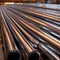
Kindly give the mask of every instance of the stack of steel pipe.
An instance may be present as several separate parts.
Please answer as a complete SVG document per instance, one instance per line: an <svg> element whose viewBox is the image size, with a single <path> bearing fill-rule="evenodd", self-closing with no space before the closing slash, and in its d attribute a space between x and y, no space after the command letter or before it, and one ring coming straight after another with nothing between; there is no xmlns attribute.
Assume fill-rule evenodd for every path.
<svg viewBox="0 0 60 60"><path fill-rule="evenodd" d="M18 4L13 4L15 5L3 5L0 10L1 14L0 13L1 21L1 26L2 24L1 28L2 32L2 36L4 47L5 56L7 57L6 59L10 60L10 58L15 57L15 60L18 60L20 56L20 60L22 59L22 55L26 57L26 60L41 60L41 51L46 54L47 57L52 60L60 60L60 27L59 29L60 25L60 19L59 21L60 17L59 18L60 14L58 14L58 12L60 11L51 10L50 12L49 10L45 12L46 11L43 11L47 9L37 8L35 8L30 6L26 6ZM56 13L55 13L53 11L57 12L57 15ZM21 52L22 49L23 55ZM52 11L53 13L49 13ZM18 52L18 56L17 54Z"/></svg>

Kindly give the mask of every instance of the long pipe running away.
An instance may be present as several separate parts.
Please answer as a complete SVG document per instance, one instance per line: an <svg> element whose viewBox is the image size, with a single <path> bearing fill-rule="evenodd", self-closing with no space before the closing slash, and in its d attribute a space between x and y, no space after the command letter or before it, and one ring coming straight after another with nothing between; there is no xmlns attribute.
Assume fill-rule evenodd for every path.
<svg viewBox="0 0 60 60"><path fill-rule="evenodd" d="M14 32L18 38L20 43L21 43L21 44L25 49L28 55L27 57L29 57L26 59L30 60L34 60L32 59L37 60L41 59L40 58L40 54L30 45L29 46L29 42L28 44L25 39L24 39L20 33L14 25L8 16L4 13L6 18L7 18L6 21L7 21L11 28ZM8 21L9 21L10 22L8 22Z"/></svg>
<svg viewBox="0 0 60 60"><path fill-rule="evenodd" d="M3 16L2 11L1 13L2 17L0 18L2 18L1 23L2 21L2 27L3 25L2 30L2 35L3 39L2 37L3 41L4 49L5 54L5 58L8 60L13 60L11 59L17 60L21 59L21 54L16 45L13 38L9 29Z"/></svg>

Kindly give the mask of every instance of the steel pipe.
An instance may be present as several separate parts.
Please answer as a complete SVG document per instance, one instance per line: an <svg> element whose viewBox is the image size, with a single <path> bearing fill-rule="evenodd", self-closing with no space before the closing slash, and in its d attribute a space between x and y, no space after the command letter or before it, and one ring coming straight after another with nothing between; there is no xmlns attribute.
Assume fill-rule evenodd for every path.
<svg viewBox="0 0 60 60"><path fill-rule="evenodd" d="M25 37L22 37L22 36L18 29L16 29L18 28L14 26L14 25L8 16L4 13L6 18L8 19L8 20L6 20L8 24L8 21L9 20L9 26L10 24L11 29L13 30L17 37L18 37L19 41L26 51L26 52L28 55L27 59L30 60L32 60L34 57L35 60L39 60L40 56L39 58L39 53L35 51L35 50L31 45L30 46L28 42L25 42L27 41L23 38Z"/></svg>
<svg viewBox="0 0 60 60"><path fill-rule="evenodd" d="M38 14L37 12L33 12L28 10L22 10L20 9L20 11L24 12L28 14L30 14L34 16L47 18L52 20L55 21L60 22L59 19L60 18L54 18L50 16L47 16L43 14ZM10 8L15 9L17 8L10 7ZM9 8L8 6L7 8ZM18 10L18 11L19 11L19 10Z"/></svg>
<svg viewBox="0 0 60 60"><path fill-rule="evenodd" d="M54 39L58 42L60 41L53 37L53 35L49 31L47 31L44 29L41 28L40 30L41 30L41 32L44 32L45 33L46 32L49 32L45 34L48 34L49 35L49 37L51 37ZM23 30L20 25L17 24L17 20L16 20L16 23L15 20L11 17L12 20L14 20L15 24L19 26L19 29L22 29L23 32ZM12 12L7 13L9 15L9 18L11 15L9 15L9 13L12 14ZM26 22L33 26L33 24L31 24L28 22ZM38 26L35 26L37 28ZM31 40L33 39L30 38ZM42 30L44 30L42 31ZM24 20L25 21L25 20ZM25 32L24 32L25 33Z"/></svg>
<svg viewBox="0 0 60 60"><path fill-rule="evenodd" d="M4 47L5 57L7 60L11 60L12 59L17 60L21 59L21 55L20 52L17 47L14 41L10 31L3 16L2 11L1 13L2 17L1 15L2 20L1 20L3 28L2 26L2 28L3 32L2 30L3 41Z"/></svg>
<svg viewBox="0 0 60 60"><path fill-rule="evenodd" d="M13 58L18 54L15 55L15 49L17 53L17 50L19 55L20 55L19 52L20 54L19 50L20 50L23 56L26 57L27 60L31 60L35 59L36 60L40 60L41 57L39 52L38 51L45 53L48 57L49 58L52 60L58 60L60 59L59 57L60 53L59 49L60 51L60 44L59 37L60 39L59 34L60 36L59 30L60 32L59 26L60 24L59 23L60 21L57 21L53 19L55 18L51 19L49 16L48 18L45 16L44 18L43 14L45 15L45 13L44 13L42 14L41 12L43 18L41 18L41 21L39 17L36 16L40 16L38 11L38 13L36 13L36 10L39 10L37 9L32 11L32 9L35 9L30 7L26 9L25 8L27 7L22 6L24 7L20 6L20 8L18 8L19 6L14 4L12 5L2 6L0 11L1 13L0 18L1 16L1 23L2 25L0 26L4 26L2 28L2 35L4 47L4 50L6 58L6 59L10 60L8 59L12 59L11 57L13 56ZM14 53L12 52L10 52L10 47L13 52L14 49ZM43 21L45 20L44 19L49 19L47 20ZM58 28L54 27L57 26L58 26ZM9 40L11 42L9 43ZM10 44L11 44L12 45L8 45ZM49 14L48 12L47 14ZM7 39L7 43L6 41ZM15 48L16 46L16 50ZM9 51L9 55L8 53ZM23 10L24 9L26 10ZM6 46L7 45L9 46Z"/></svg>
<svg viewBox="0 0 60 60"><path fill-rule="evenodd" d="M50 59L53 59L56 60L56 59L59 59L59 57L53 52L50 49L47 48L44 50L43 48L44 48L44 46L42 47L43 44L42 44L41 43L39 44L39 42L38 41L35 41L35 39L30 35L17 23L17 20L15 20L11 17L11 15L8 14L8 15L13 21L17 25L18 28L23 31L23 32L30 39L31 42L34 43L34 44L39 45L40 50L42 48L44 52L49 56ZM50 52L52 52L51 55ZM54 54L56 55L54 56ZM52 56L52 58L50 56ZM40 46L42 46L40 47ZM10 12L11 13L11 12ZM41 44L41 45L40 44ZM47 50L46 50L47 49ZM45 51L46 51L46 52Z"/></svg>
<svg viewBox="0 0 60 60"><path fill-rule="evenodd" d="M43 26L50 29L56 33L60 34L60 30L47 24L39 20L33 19L33 17L29 17L29 16L20 12L20 15L19 12L13 9L9 9L11 10L15 13L20 16L24 15L23 16L24 18L30 20L28 21L32 21L38 24L39 25ZM13 11L13 10L14 10L15 11Z"/></svg>
<svg viewBox="0 0 60 60"><path fill-rule="evenodd" d="M18 21L22 23L24 25L29 29L40 36L41 37L44 38L45 41L50 42L52 44L54 45L52 46L56 46L58 49L60 46L60 44L55 41L52 39L43 34L39 31L38 31L33 27L28 24L29 23L24 22L22 18L21 18L16 15L18 17ZM15 20L16 18L12 16ZM14 14L14 16L15 16L15 15ZM45 37L43 37L43 36L44 36ZM48 40L49 41L47 41L47 40ZM57 47L57 46L58 46L59 47Z"/></svg>

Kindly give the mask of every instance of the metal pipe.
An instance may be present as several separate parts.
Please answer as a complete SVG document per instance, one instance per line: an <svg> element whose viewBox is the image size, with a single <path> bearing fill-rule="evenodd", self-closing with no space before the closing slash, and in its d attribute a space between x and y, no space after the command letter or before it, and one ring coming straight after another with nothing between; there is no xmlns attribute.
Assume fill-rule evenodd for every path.
<svg viewBox="0 0 60 60"><path fill-rule="evenodd" d="M33 31L29 31L30 30L27 31L27 29L27 28L23 26L25 31L26 28L27 33L28 31L30 32L28 33L32 33L31 35L35 35L32 37L35 37L35 40L34 41L30 40L33 42L35 42L36 46L37 45L42 42L43 43L44 43L49 46L49 43L48 43L44 41L33 33L32 32ZM60 55L60 52L59 52L54 48L50 46L53 51ZM37 37L37 41L36 39Z"/></svg>
<svg viewBox="0 0 60 60"><path fill-rule="evenodd" d="M38 24L39 25L43 26L50 29L56 33L60 34L60 30L47 24L39 20L33 19L33 17L29 17L29 16L20 12L20 15L19 12L13 9L9 9L11 10L15 13L20 16L24 15L23 16L24 18L30 20L28 21L32 21ZM13 10L14 10L15 11L13 11Z"/></svg>
<svg viewBox="0 0 60 60"><path fill-rule="evenodd" d="M42 17L55 21L60 22L59 19L60 18L53 18L53 17L42 14L41 14L34 12L26 10L21 10L23 11L27 13L27 14L31 14L37 17Z"/></svg>
<svg viewBox="0 0 60 60"><path fill-rule="evenodd" d="M13 40L13 38L7 25L2 13L2 12L1 10L1 14L0 18L2 18L1 23L2 21L2 27L3 25L2 30L3 28L3 32L2 35L3 33L3 38L4 48L5 56L7 60L11 60L12 59L17 60L21 59L21 55L20 52L15 44Z"/></svg>
<svg viewBox="0 0 60 60"><path fill-rule="evenodd" d="M19 27L19 29L21 29L26 34L25 31L23 30L23 28L21 28L21 26L17 24L17 19L15 23L15 20L12 17L11 18L14 21L14 23ZM52 39L55 39L55 41L59 42L60 41L53 37L53 36L51 36L52 34L48 31L48 33L45 33L49 35L49 37L52 37ZM46 32L46 31L44 31L45 29L42 29L42 28L40 29L42 32ZM9 15L9 18L11 15L9 15L9 13L12 14L9 10L9 13L7 13ZM28 22L26 22L33 26L34 25ZM33 40L33 39L31 39L31 37L30 37L30 40ZM37 28L38 26L35 26ZM29 35L26 35L29 36ZM25 20L24 20L25 21ZM42 30L43 30L43 31Z"/></svg>
<svg viewBox="0 0 60 60"><path fill-rule="evenodd" d="M15 6L9 6L15 8L16 10L20 10L24 9L29 10L35 12L42 14L42 13L55 16L55 17L59 17L60 15L60 14L54 13L49 12L42 9L41 8L39 9L37 8L36 10L34 7L30 7L26 6L28 7L24 6L26 7L18 5L13 5ZM53 11L54 11L54 10L53 9Z"/></svg>
<svg viewBox="0 0 60 60"><path fill-rule="evenodd" d="M41 43L38 45L38 49L40 49L49 57L51 58L49 59L56 60L60 60L60 58L57 56L59 55L57 55L50 49L45 45L46 44Z"/></svg>
<svg viewBox="0 0 60 60"><path fill-rule="evenodd" d="M28 58L26 59L31 60L34 58L35 60L39 60L40 56L39 58L39 53L35 51L35 50L30 44L29 46L29 42L28 44L24 38L23 38L21 34L17 28L16 26L15 28L15 26L10 19L5 13L4 11L5 16L8 20L6 20L9 24L11 28L14 32L18 38L20 43L21 43L21 44L25 49L28 55ZM7 21L9 20L9 22Z"/></svg>
<svg viewBox="0 0 60 60"><path fill-rule="evenodd" d="M60 47L60 43L58 43L49 37L39 31L38 31L33 27L28 24L29 23L24 22L22 18L21 18L16 15L18 19L18 21L22 23L24 25L29 29L40 36L41 37L46 41L50 43L52 44L50 45L56 46L54 47L58 48L58 51ZM12 16L15 20L16 18ZM14 16L15 16L15 15L14 14Z"/></svg>
<svg viewBox="0 0 60 60"><path fill-rule="evenodd" d="M24 34L30 39L31 42L37 45L39 45L39 48L41 46L40 50L42 48L44 52L49 56L49 58L53 60L53 59L56 60L56 59L59 59L59 57L55 53L48 49L48 48L46 48L47 50L44 51L44 49L43 48L45 47L43 46L43 48L42 48L42 44L41 45L39 45L40 43L38 41L35 41L35 39L24 30L21 26L16 22L17 20L15 20L8 14L9 16L17 26L18 28L23 31ZM50 51L53 52L50 54ZM54 54L56 55L54 56ZM11 13L11 12L10 12ZM37 42L38 42L38 43ZM48 51L47 50L48 50ZM46 51L46 52L45 52ZM52 58L51 57L52 57Z"/></svg>
<svg viewBox="0 0 60 60"><path fill-rule="evenodd" d="M32 60L34 56L33 53L31 51L32 54L29 55L29 57L25 55L28 53L26 53L24 48L22 46L22 54L23 52L22 57L23 55L22 60L24 56L27 60L31 60ZM36 57L36 60L39 60L37 58L39 57ZM37 53L36 56L38 56ZM31 59L30 58L31 55ZM19 42L19 41L18 40L18 42ZM20 43L20 45L21 45L21 44ZM31 44L31 46L32 46L32 45ZM34 51L34 53L35 53L35 52Z"/></svg>
<svg viewBox="0 0 60 60"><path fill-rule="evenodd" d="M47 20L47 18L42 18L42 22L44 19L44 21L48 21L52 22L56 25L59 25L59 23L52 20ZM22 10L28 9L28 8L29 7L20 7L19 9L19 5L18 7L15 6L17 5L13 6L18 9L15 9L17 10L21 9L19 10L23 9ZM30 9L28 10L36 10L34 9ZM40 10L39 9L39 11L40 11ZM41 14L41 13L40 12L40 14ZM40 18L41 18L41 17L40 16Z"/></svg>
<svg viewBox="0 0 60 60"><path fill-rule="evenodd" d="M23 22L21 22L24 23L26 27L29 27L29 29L31 29L33 32L35 32L36 34L41 35L40 37L42 37L43 38L44 37L44 39L46 41L48 40L50 43L53 44L53 46L55 46L55 44L58 45L55 47L60 46L60 44L58 43L44 34L42 33L40 33L40 31L37 31L37 30L33 29L33 27L32 28L30 28L31 26L29 26ZM54 42L53 41L54 41ZM56 43L57 43L57 44Z"/></svg>
<svg viewBox="0 0 60 60"><path fill-rule="evenodd" d="M24 4L19 4L19 6L24 6L25 8L25 6L29 7L40 8L44 9L53 10L60 11L60 9L54 8L48 8L44 6L43 8L43 6L39 6L39 4L26 4L22 5Z"/></svg>
<svg viewBox="0 0 60 60"><path fill-rule="evenodd" d="M16 13L14 13L15 11L13 11L13 9L10 11L4 8L2 11L3 11L3 15L4 15L5 20L6 21L9 28L11 29L10 31L12 31L14 35L16 35L17 38L19 43L22 43L20 45L24 46L22 48L23 50L25 50L26 53L24 53L28 55L27 60L33 60L33 58L37 55L37 57L35 58L37 60L36 58L39 58L39 53L35 51L35 49L33 48L34 47L33 44L35 44L37 47L36 48L38 47L38 50L41 49L51 60L59 60L59 55L56 54L60 54L59 51L60 50L60 43L56 41L55 41L55 39L52 39L52 38L48 37L49 34L47 35L45 33L43 33L44 31L41 30L41 29L40 30L38 29L39 27L35 25L35 23L31 23L32 21L29 22L27 17L27 18L23 16L24 14L22 14L22 17L18 17L21 16L21 15L19 15L19 13L16 12ZM39 37L39 38L42 38L45 42L40 42L35 37ZM29 15L28 17L32 18ZM49 33L51 33L49 32L50 30L48 30ZM36 55L35 55L35 52L36 52ZM32 35L30 33L32 33ZM27 49L29 49L29 51ZM45 29L42 29L45 30ZM31 24L33 24L31 25ZM36 34L34 35L34 34ZM33 43L31 44L31 43ZM48 43L46 44L46 43ZM52 43L50 44L50 43ZM26 44L24 45L24 44ZM25 46L25 45L27 45ZM12 11L12 12L11 11ZM13 13L12 13L13 12ZM19 15L19 16L18 16ZM24 18L25 18L25 19ZM34 18L35 19L35 18ZM26 19L27 19L27 20ZM38 24L38 23L37 23ZM43 26L42 26L43 27ZM52 32L52 31L51 31ZM27 47L28 47L28 48ZM31 54L32 53L32 54ZM31 54L31 55L30 54Z"/></svg>
<svg viewBox="0 0 60 60"><path fill-rule="evenodd" d="M60 14L53 13L46 11L42 9L37 9L30 7L28 7L26 8L28 9L32 11L33 10L35 12L42 12L46 14L49 14L54 16L58 16L59 18ZM17 7L15 4L16 8L15 6L16 9ZM14 6L13 5L13 7L14 7ZM25 8L27 7L24 7ZM20 9L21 8L19 8L19 9ZM54 10L53 9L53 11L54 11ZM20 7L19 5L18 8L19 6Z"/></svg>
<svg viewBox="0 0 60 60"><path fill-rule="evenodd" d="M56 26L56 23L55 24L53 24L49 22L49 20L48 21L46 19L40 19L41 21L43 21L43 22L47 22L49 26L49 23L50 23L50 26L52 24L53 27L55 27L56 26L56 29L58 26ZM22 10L23 9L25 11L25 7L21 8L15 6L16 10ZM26 8L26 10L31 10L32 12L36 12L34 11L35 10L30 8L30 9ZM39 19L37 19L38 21ZM33 10L33 11L32 10ZM41 14L41 13L40 13ZM54 15L53 15L54 16ZM54 17L53 17L54 18ZM35 18L36 19L36 18ZM54 21L55 22L55 21ZM55 25L55 26L54 25ZM59 29L59 28L58 29Z"/></svg>
<svg viewBox="0 0 60 60"><path fill-rule="evenodd" d="M20 26L17 22L17 20L15 20L10 16L12 15L8 15L10 14L6 12L7 14L12 20L21 31L32 41L34 42L35 40L36 39L32 38L32 36L25 31L22 27L20 23ZM10 13L11 13L11 12L10 11ZM35 42L35 43L36 43L37 42Z"/></svg>
<svg viewBox="0 0 60 60"><path fill-rule="evenodd" d="M59 19L60 18L55 18L48 16L47 16L43 14L38 14L38 13L27 10L22 10L20 9L19 11L25 12L25 13L33 15L38 17L42 17L50 19L54 21L60 22ZM10 7L11 8L15 9L17 8ZM8 8L9 8L9 7L8 7Z"/></svg>

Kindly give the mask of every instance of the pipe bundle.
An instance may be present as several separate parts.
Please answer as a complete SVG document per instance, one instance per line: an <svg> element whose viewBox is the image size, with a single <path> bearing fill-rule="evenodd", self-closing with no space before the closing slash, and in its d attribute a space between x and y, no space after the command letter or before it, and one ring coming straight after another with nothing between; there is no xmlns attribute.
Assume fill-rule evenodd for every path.
<svg viewBox="0 0 60 60"><path fill-rule="evenodd" d="M1 8L0 11L1 25L2 37L4 48L5 58L8 60L13 60L11 59L16 60L21 60L23 55L23 58L24 56L26 60L41 60L41 51L46 54L47 57L52 60L60 60L60 27L59 29L60 25L60 19L59 21L60 17L60 14L58 13L59 11L52 10L40 8L33 7L24 5L16 4L12 5L8 5L4 6L4 5L0 7ZM59 14L56 14L57 13Z"/></svg>

